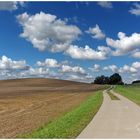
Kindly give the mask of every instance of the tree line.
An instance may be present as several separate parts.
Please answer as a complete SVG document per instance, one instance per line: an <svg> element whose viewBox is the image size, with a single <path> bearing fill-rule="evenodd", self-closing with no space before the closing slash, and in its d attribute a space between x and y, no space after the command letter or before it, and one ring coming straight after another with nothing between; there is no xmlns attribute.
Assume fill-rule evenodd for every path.
<svg viewBox="0 0 140 140"><path fill-rule="evenodd" d="M103 84L101 85L105 84L116 85L123 85L124 84L122 80L122 77L117 73L115 73L109 77L107 76L102 75L97 77L96 77L93 83L96 84Z"/></svg>
<svg viewBox="0 0 140 140"><path fill-rule="evenodd" d="M135 80L137 81L133 81L132 84L140 83L140 80Z"/></svg>

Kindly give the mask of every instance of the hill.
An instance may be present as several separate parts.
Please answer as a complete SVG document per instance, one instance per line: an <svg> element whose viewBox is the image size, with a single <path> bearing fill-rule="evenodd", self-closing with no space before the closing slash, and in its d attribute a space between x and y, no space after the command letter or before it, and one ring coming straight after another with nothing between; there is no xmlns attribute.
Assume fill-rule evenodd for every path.
<svg viewBox="0 0 140 140"><path fill-rule="evenodd" d="M34 94L39 92L40 94L43 93L61 93L59 92L64 93L81 92L85 92L94 91L99 89L103 87L104 86L91 84L78 82L63 80L54 79L42 78L26 78L24 79L19 79L5 80L1 80L0 83L0 95L6 94L10 95L9 94L13 95L16 94L22 95L20 94Z"/></svg>
<svg viewBox="0 0 140 140"><path fill-rule="evenodd" d="M96 90L104 88L103 86L99 85L90 84L70 81L62 80L51 79L39 78L31 78L29 79L23 79L5 80L1 80L0 83L0 138L15 138L17 135L26 133L30 132L35 129L42 125L47 123L51 120L54 119L78 106L90 96L93 95Z"/></svg>

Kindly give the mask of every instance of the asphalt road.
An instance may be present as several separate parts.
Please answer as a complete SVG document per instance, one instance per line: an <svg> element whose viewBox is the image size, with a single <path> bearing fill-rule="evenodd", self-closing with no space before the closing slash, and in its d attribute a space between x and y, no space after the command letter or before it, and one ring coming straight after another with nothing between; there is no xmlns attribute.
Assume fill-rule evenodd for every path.
<svg viewBox="0 0 140 140"><path fill-rule="evenodd" d="M124 97L111 91L114 94L118 97L119 97L120 100L111 100L108 94L104 90L104 100L102 105L98 112L91 122L88 125L81 133L77 138L81 139L84 138L140 138L140 107L131 101Z"/></svg>

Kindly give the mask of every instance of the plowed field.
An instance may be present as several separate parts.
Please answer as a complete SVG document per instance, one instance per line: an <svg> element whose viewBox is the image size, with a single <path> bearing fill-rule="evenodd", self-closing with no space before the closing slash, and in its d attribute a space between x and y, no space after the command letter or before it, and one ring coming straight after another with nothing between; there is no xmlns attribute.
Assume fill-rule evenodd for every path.
<svg viewBox="0 0 140 140"><path fill-rule="evenodd" d="M6 80L0 81L0 138L14 138L18 135L30 132L35 129L52 120L58 117L64 113L69 111L76 107L77 106L97 90L103 88L102 86L90 84L81 83L69 81L49 79L37 78L39 79L32 79Z"/></svg>

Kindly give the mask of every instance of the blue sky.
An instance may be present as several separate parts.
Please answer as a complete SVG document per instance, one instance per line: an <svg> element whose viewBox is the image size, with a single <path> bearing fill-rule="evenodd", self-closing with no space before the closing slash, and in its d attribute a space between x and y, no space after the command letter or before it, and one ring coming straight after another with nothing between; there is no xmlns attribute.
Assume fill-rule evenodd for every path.
<svg viewBox="0 0 140 140"><path fill-rule="evenodd" d="M41 77L58 78L79 81L92 82L96 76L103 74L108 76L116 72L120 73L126 83L140 78L140 27L139 29L140 21L140 2L0 2L0 19L1 17L0 26L0 78L3 79L29 77Z"/></svg>

